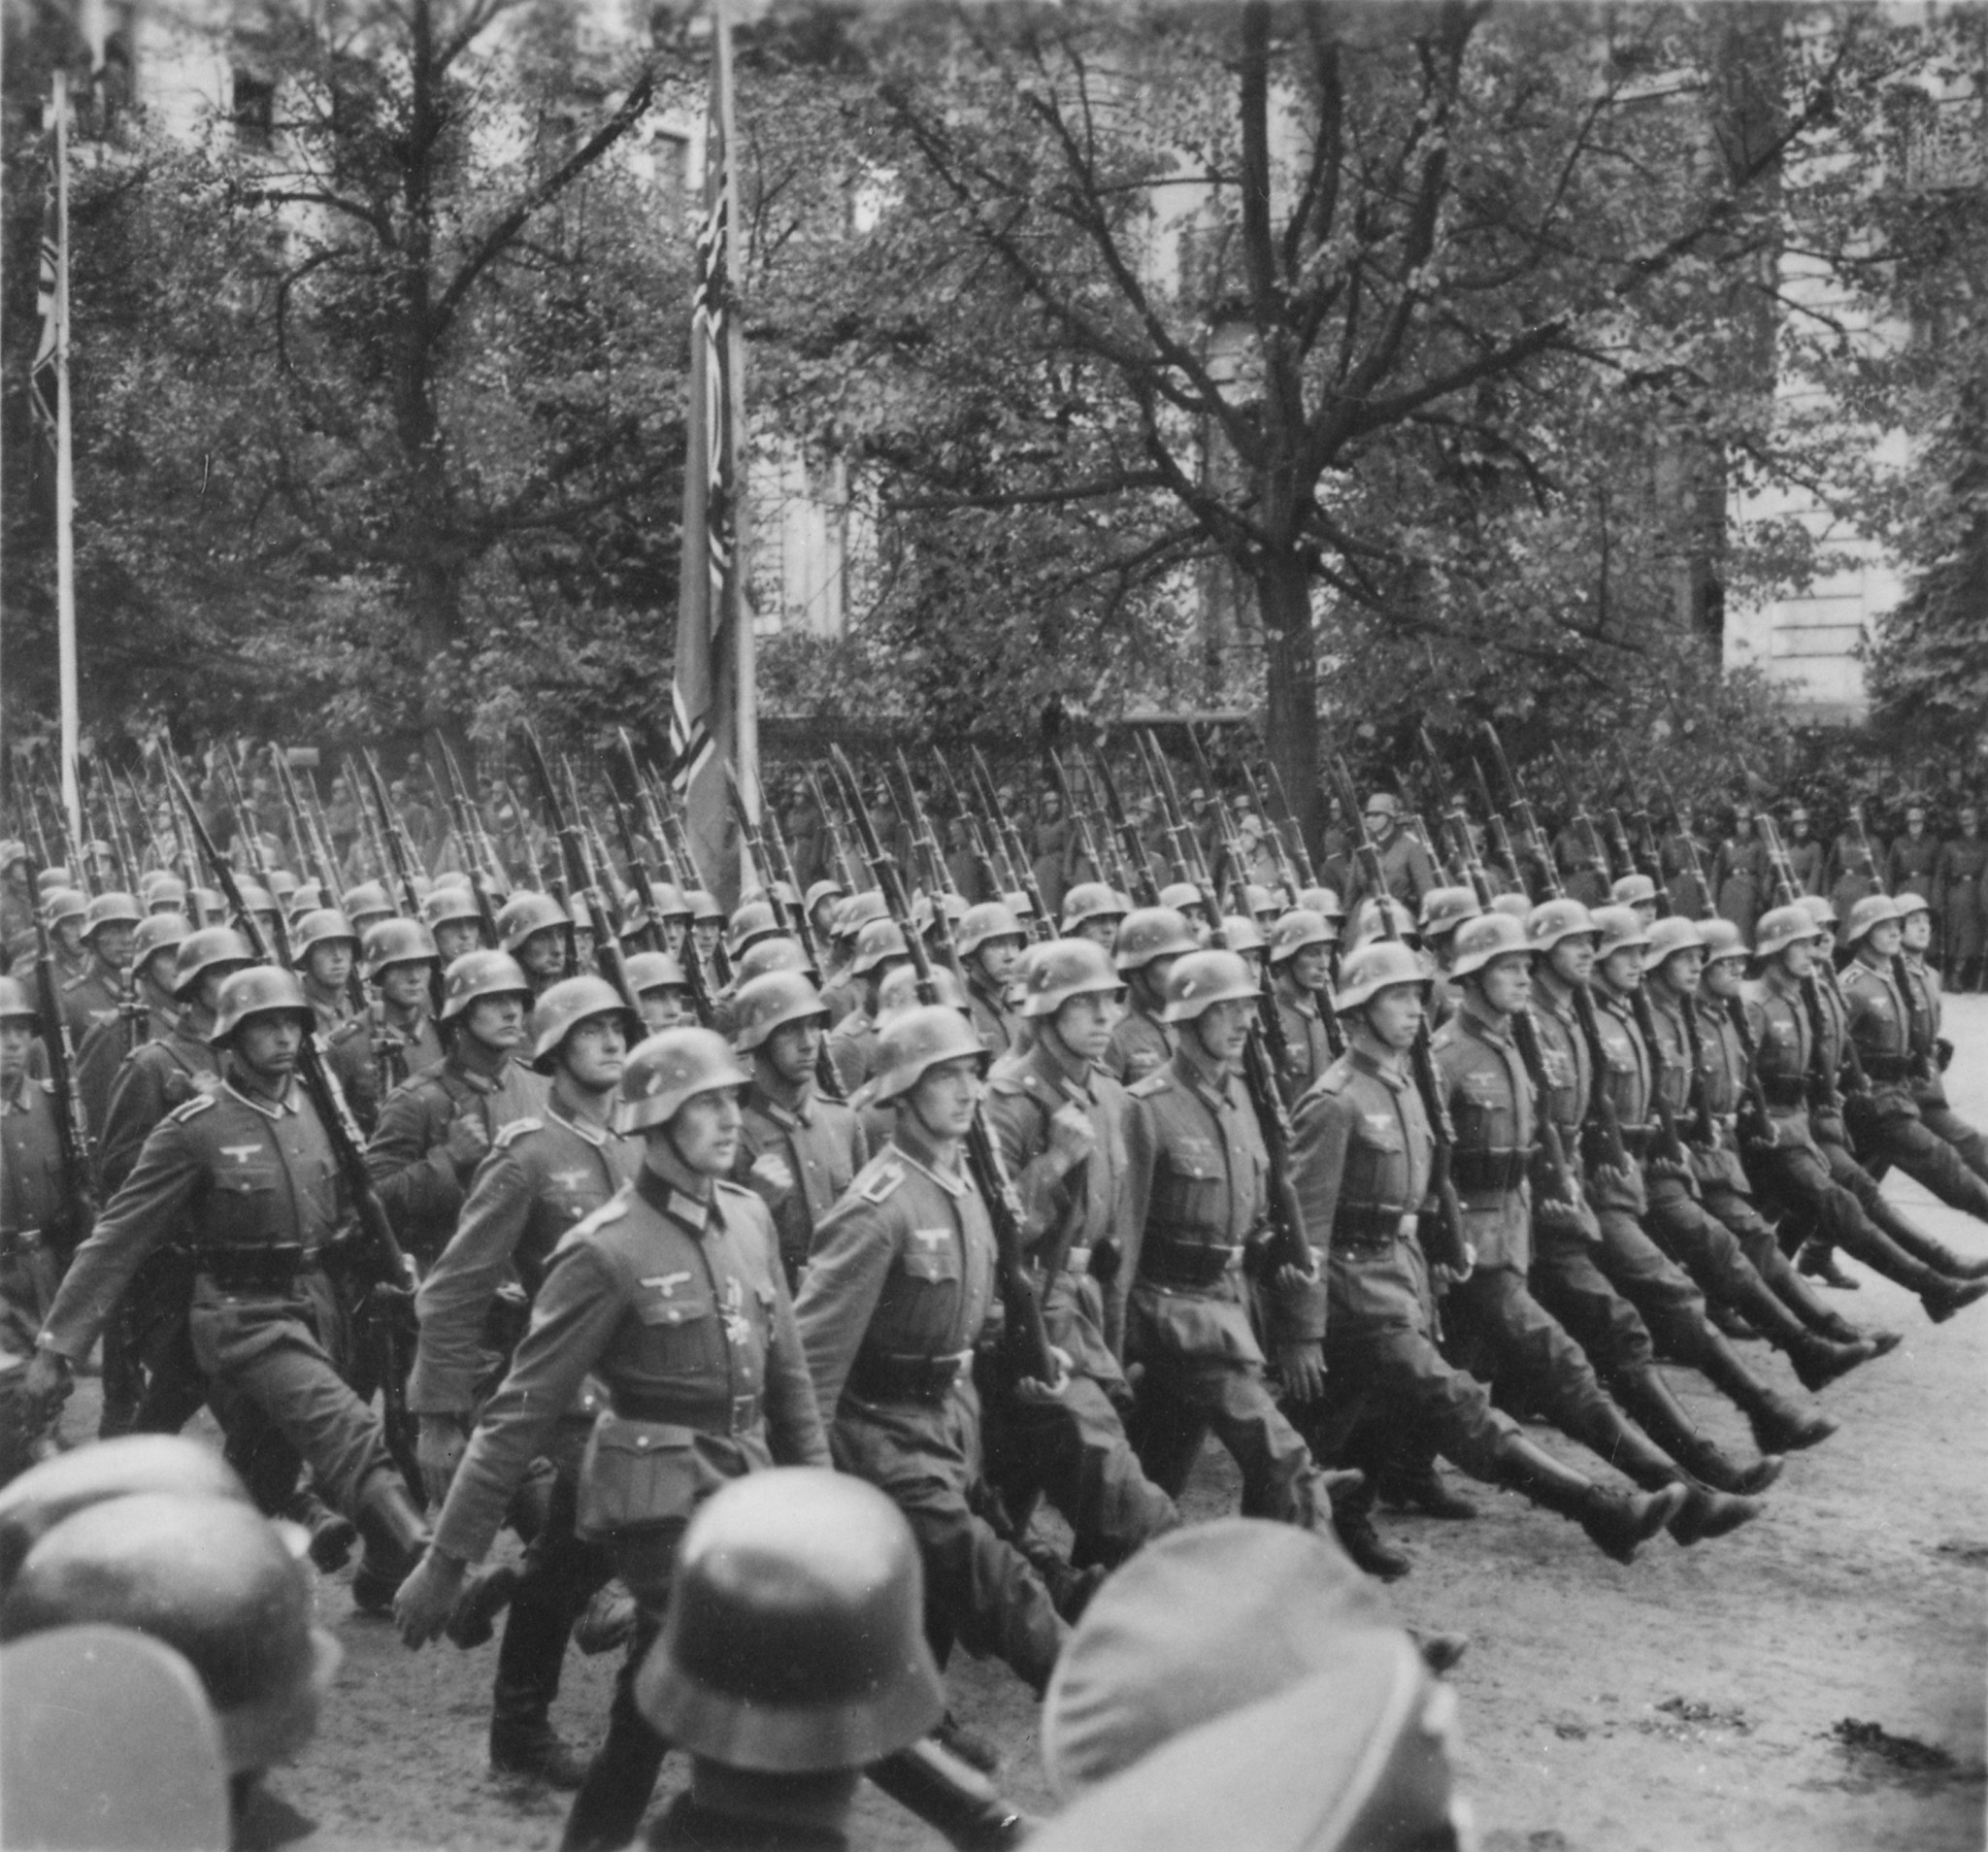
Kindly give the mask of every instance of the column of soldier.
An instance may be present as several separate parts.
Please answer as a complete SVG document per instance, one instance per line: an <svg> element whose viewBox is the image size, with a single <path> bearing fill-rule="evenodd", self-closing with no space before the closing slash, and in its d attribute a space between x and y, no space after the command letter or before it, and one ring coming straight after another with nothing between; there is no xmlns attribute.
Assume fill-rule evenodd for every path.
<svg viewBox="0 0 1988 1852"><path fill-rule="evenodd" d="M661 784L627 750L591 791L525 738L538 809L510 795L511 855L447 754L442 852L425 853L368 759L356 836L383 877L352 882L314 789L273 761L282 828L236 798L204 806L168 757L150 843L68 841L57 811L0 853L26 940L0 989L6 1346L24 1355L25 1433L50 1451L74 1372L103 1340L103 1436L173 1434L210 1408L244 1497L298 1524L320 1570L359 1555L352 1600L418 1644L500 1639L489 1731L492 1765L575 1791L567 1847L628 1844L673 1742L692 1752L696 1782L656 1841L861 1767L968 1844L1013 1826L961 1767L992 1754L936 1706L934 1670L875 1729L847 1728L864 1662L798 1594L838 1537L900 1538L813 1488L823 1469L870 1484L901 1514L923 1669L963 1645L1044 1691L1105 1579L1166 1605L1179 1589L1120 1567L1197 1561L1178 1503L1210 1434L1240 1470L1242 1514L1305 1537L1304 1572L1335 1606L1362 1616L1410 1560L1375 1529L1376 1505L1474 1517L1438 1458L1568 1520L1622 1564L1660 1533L1690 1547L1757 1520L1790 1452L1823 1444L1837 1424L1743 1344L1765 1339L1811 1396L1901 1341L1838 1310L1841 1252L1911 1291L1935 1323L1988 1295L1988 1260L1962 1258L1914 1224L1877 1185L1892 1167L1988 1223L1988 1144L1949 1108L1927 898L1872 891L1839 919L1763 814L1748 827L1762 907L1749 931L1717 914L1688 829L1660 842L1645 811L1571 807L1558 855L1491 735L1474 814L1447 791L1427 821L1334 770L1334 799L1355 835L1336 892L1255 787L1233 809L1204 757L1186 801L1155 738L1131 735L1132 811L1103 755L1056 784L1034 852L983 762L938 767L951 855L902 755L865 789L840 751L805 774L815 877L802 881L779 825L737 811L757 885L727 917L705 888ZM602 1747L582 1758L549 1722L569 1642L625 1651ZM1757 1450L1738 1458L1698 1426L1662 1365L1693 1367L1744 1415ZM734 1483L799 1469L786 1505ZM1595 1456L1580 1467L1529 1436L1543 1423ZM1431 1635L1421 1652L1440 1670L1463 1642ZM523 1555L484 1565L508 1526ZM1607 893L1564 891L1564 865Z"/></svg>

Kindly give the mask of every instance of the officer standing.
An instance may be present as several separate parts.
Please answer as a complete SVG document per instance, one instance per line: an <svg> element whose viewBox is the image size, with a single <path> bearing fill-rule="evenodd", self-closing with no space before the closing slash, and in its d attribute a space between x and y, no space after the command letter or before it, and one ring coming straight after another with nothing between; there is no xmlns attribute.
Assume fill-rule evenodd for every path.
<svg viewBox="0 0 1988 1852"><path fill-rule="evenodd" d="M488 1385L487 1319L507 1283L515 1280L534 1301L565 1235L632 1179L641 1161L640 1145L609 1128L634 1025L614 989L599 977L581 976L552 985L533 1012L533 1066L550 1081L540 1111L501 1127L472 1182L455 1234L422 1282L415 1300L421 1334L407 1398L419 1422L418 1450L430 1496L441 1505L461 1460L473 1416ZM514 1591L496 1669L490 1738L492 1768L540 1778L554 1788L578 1788L585 1759L555 1734L549 1719L570 1629L611 1569L603 1552L575 1536L579 1465L593 1411L582 1398L569 1413L547 1450L555 1474L547 1505L531 1531L523 1573Z"/></svg>
<svg viewBox="0 0 1988 1852"><path fill-rule="evenodd" d="M1930 960L1933 927L1931 904L1924 895L1906 890L1896 897L1900 915L1901 960L1912 1011L1912 1045L1915 1059L1911 1076L1911 1095L1925 1126L1952 1148L1970 1172L1988 1181L1988 1138L1954 1111L1947 1098L1941 1076L1954 1052L1953 1044L1941 1035L1942 1017L1941 976Z"/></svg>
<svg viewBox="0 0 1988 1852"><path fill-rule="evenodd" d="M606 1740L587 1771L563 1835L565 1852L603 1852L627 1845L646 1806L667 1747L635 1704L634 1675L662 1626L677 1547L698 1504L728 1481L774 1464L826 1466L829 1459L769 1215L757 1197L723 1180L735 1165L741 1121L738 1094L749 1079L718 1036L695 1027L651 1036L626 1057L615 1128L644 1136L643 1165L634 1181L571 1229L558 1247L506 1380L485 1407L438 1520L434 1543L395 1603L403 1639L416 1647L440 1631L461 1591L467 1567L489 1550L519 1481L551 1440L591 1371L613 1403L597 1419L580 1472L577 1535L606 1544L641 1613L617 1685Z"/></svg>
<svg viewBox="0 0 1988 1852"><path fill-rule="evenodd" d="M531 991L522 968L505 952L477 952L457 961L447 973L442 1021L450 1037L449 1051L443 1061L421 1071L384 1101L366 1151L368 1169L404 1245L423 1264L440 1252L453 1232L471 1175L501 1127L536 1113L544 1099L545 1083L514 1058L525 1040Z"/></svg>
<svg viewBox="0 0 1988 1852"><path fill-rule="evenodd" d="M298 1050L315 1019L293 976L272 967L249 967L224 980L211 1042L226 1057L223 1082L173 1111L147 1141L131 1173L78 1253L42 1329L27 1382L31 1401L43 1403L66 1394L74 1363L86 1355L120 1295L148 1256L184 1229L193 1251L192 1345L200 1369L213 1380L223 1412L237 1403L260 1417L303 1456L331 1503L358 1527L368 1545L360 1575L375 1587L395 1583L426 1538L422 1521L388 1455L381 1419L347 1384L334 1358L342 1338L338 1301L324 1273L324 1251L341 1231L347 1212L331 1143L315 1106L294 1079ZM270 1461L282 1479L255 1489L265 1505L281 1504L291 1492L296 1460L285 1447Z"/></svg>
<svg viewBox="0 0 1988 1852"><path fill-rule="evenodd" d="M50 1085L28 1075L28 1058L39 1029L39 1011L24 984L10 976L0 976L0 1347L17 1356L28 1356L55 1295L61 1270L58 1256L75 1242L79 1206L70 1200Z"/></svg>
<svg viewBox="0 0 1988 1852"><path fill-rule="evenodd" d="M1175 1040L1164 1019L1166 980L1176 959L1201 947L1187 916L1170 905L1134 910L1120 925L1112 948L1113 964L1127 991L1127 1007L1112 1030L1102 1064L1119 1083L1128 1086L1161 1068L1172 1056Z"/></svg>
<svg viewBox="0 0 1988 1852"><path fill-rule="evenodd" d="M1984 876L1988 876L1988 842L1982 836L1979 809L1971 804L1960 809L1957 834L1941 845L1933 882L1946 936L1942 965L1948 986L1957 994L1971 993L1982 985L1984 948L1988 948L1988 888L1984 888Z"/></svg>
<svg viewBox="0 0 1988 1852"><path fill-rule="evenodd" d="M1026 942L1022 926L1005 902L998 899L977 903L962 916L954 933L954 945L961 963L973 1020L994 1059L998 1060L1011 1052L1015 1039L1014 1009L1008 996Z"/></svg>
<svg viewBox="0 0 1988 1852"><path fill-rule="evenodd" d="M1411 950L1382 940L1348 956L1334 1002L1346 1033L1348 1049L1299 1106L1294 1121L1293 1176L1308 1232L1330 1241L1325 1379L1313 1421L1324 1457L1334 1457L1362 1417L1422 1437L1473 1476L1514 1488L1534 1503L1578 1523L1597 1547L1623 1563L1676 1515L1687 1495L1679 1484L1652 1493L1625 1493L1596 1484L1525 1439L1510 1418L1493 1407L1484 1384L1446 1362L1433 1339L1429 1268L1419 1237L1420 1218L1429 1211L1435 1141L1407 1061L1421 1025L1428 980Z"/></svg>
<svg viewBox="0 0 1988 1852"><path fill-rule="evenodd" d="M1067 1632L1048 1591L1030 1564L980 1516L980 1411L973 1374L974 1354L994 1305L995 1244L987 1209L962 1161L962 1146L979 1106L987 1053L958 1009L933 1004L895 1016L880 1037L877 1095L896 1109L896 1130L819 1228L795 1312L817 1402L828 1418L836 1465L888 1493L911 1524L926 1572L928 1631L942 1664L954 1637L975 1654L1000 1656L1038 1695L1044 1689Z"/></svg>
<svg viewBox="0 0 1988 1852"><path fill-rule="evenodd" d="M778 1233L781 1262L790 1288L796 1288L818 1226L868 1161L868 1144L857 1115L847 1105L820 1098L816 1078L827 1017L813 985L800 972L772 972L742 984L735 1002L735 1048L749 1061L753 1079L742 1103L743 1118L736 1181L755 1191L767 1205Z"/></svg>

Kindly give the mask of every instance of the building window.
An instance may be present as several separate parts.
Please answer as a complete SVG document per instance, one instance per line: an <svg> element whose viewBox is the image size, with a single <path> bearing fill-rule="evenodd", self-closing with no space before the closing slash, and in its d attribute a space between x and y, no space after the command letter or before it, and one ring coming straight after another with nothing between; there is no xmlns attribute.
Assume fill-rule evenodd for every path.
<svg viewBox="0 0 1988 1852"><path fill-rule="evenodd" d="M267 147L274 130L275 83L238 67L232 74L232 104L231 118L239 138L246 144L257 147Z"/></svg>

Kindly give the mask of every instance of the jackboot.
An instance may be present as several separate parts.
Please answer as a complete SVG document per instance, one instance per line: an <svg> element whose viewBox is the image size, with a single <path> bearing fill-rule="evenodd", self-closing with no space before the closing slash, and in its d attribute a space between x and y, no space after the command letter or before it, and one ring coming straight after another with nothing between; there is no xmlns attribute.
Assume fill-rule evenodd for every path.
<svg viewBox="0 0 1988 1852"><path fill-rule="evenodd" d="M1333 1528L1348 1556L1362 1571L1384 1582L1397 1580L1410 1572L1411 1559L1383 1541L1371 1520L1375 1495L1363 1485L1356 1488L1335 1491L1330 1502Z"/></svg>
<svg viewBox="0 0 1988 1852"><path fill-rule="evenodd" d="M1779 1277L1771 1283L1771 1288L1808 1328L1839 1342L1853 1342L1863 1336L1828 1305L1797 1269L1784 1269Z"/></svg>
<svg viewBox="0 0 1988 1852"><path fill-rule="evenodd" d="M1743 1466L1734 1460L1697 1428L1661 1372L1654 1368L1619 1372L1608 1386L1622 1406L1667 1453L1696 1478L1721 1492L1750 1496L1763 1494L1779 1478L1785 1464L1780 1455L1766 1454Z"/></svg>
<svg viewBox="0 0 1988 1852"><path fill-rule="evenodd" d="M1922 1263L1937 1273L1953 1279L1973 1280L1988 1277L1988 1259L1967 1261L1914 1222L1889 1199L1873 1191L1872 1200L1863 1205L1873 1223L1908 1257Z"/></svg>
<svg viewBox="0 0 1988 1852"><path fill-rule="evenodd" d="M1707 1339L1695 1362L1705 1375L1747 1416L1756 1445L1765 1453L1784 1453L1817 1445L1838 1432L1838 1424L1817 1411L1804 1408L1757 1377L1716 1334L1707 1332Z"/></svg>
<svg viewBox="0 0 1988 1852"><path fill-rule="evenodd" d="M1852 1343L1839 1343L1805 1330L1801 1340L1786 1347L1786 1353L1798 1378L1806 1389L1813 1394L1879 1354L1877 1344L1864 1339Z"/></svg>
<svg viewBox="0 0 1988 1852"><path fill-rule="evenodd" d="M1656 1492L1673 1485L1683 1488L1683 1499L1666 1525L1674 1540L1684 1546L1727 1534L1759 1516L1765 1507L1759 1500L1718 1491L1695 1478L1621 1414L1612 1403L1604 1402L1591 1412L1578 1437L1645 1491Z"/></svg>
<svg viewBox="0 0 1988 1852"><path fill-rule="evenodd" d="M309 1485L299 1485L282 1515L302 1526L309 1534L309 1555L315 1567L328 1574L346 1566L358 1534L351 1521L326 1505Z"/></svg>
<svg viewBox="0 0 1988 1852"><path fill-rule="evenodd" d="M1418 1450L1397 1454L1377 1471L1376 1484L1379 1500L1390 1507L1417 1511L1433 1517L1464 1522L1478 1517L1478 1505L1452 1486L1440 1470L1435 1456Z"/></svg>
<svg viewBox="0 0 1988 1852"><path fill-rule="evenodd" d="M390 1613L394 1595L428 1545L431 1534L425 1519L411 1498L397 1472L375 1472L362 1487L353 1517L365 1548L351 1584L354 1603L363 1613L380 1615Z"/></svg>
<svg viewBox="0 0 1988 1852"><path fill-rule="evenodd" d="M1933 1323L1944 1323L1959 1311L1988 1296L1988 1279L1958 1280L1941 1277L1920 1291L1922 1305Z"/></svg>
<svg viewBox="0 0 1988 1852"><path fill-rule="evenodd" d="M1614 1560L1625 1565L1633 1561L1639 1547L1671 1522L1686 1500L1683 1487L1673 1484L1656 1493L1628 1493L1599 1486L1516 1433L1502 1439L1497 1464L1497 1479L1539 1505L1580 1524L1590 1540Z"/></svg>
<svg viewBox="0 0 1988 1852"><path fill-rule="evenodd" d="M1841 1270L1832 1245L1812 1239L1802 1243L1796 1261L1798 1271L1806 1276L1819 1279L1827 1286L1839 1291L1861 1291L1861 1282Z"/></svg>

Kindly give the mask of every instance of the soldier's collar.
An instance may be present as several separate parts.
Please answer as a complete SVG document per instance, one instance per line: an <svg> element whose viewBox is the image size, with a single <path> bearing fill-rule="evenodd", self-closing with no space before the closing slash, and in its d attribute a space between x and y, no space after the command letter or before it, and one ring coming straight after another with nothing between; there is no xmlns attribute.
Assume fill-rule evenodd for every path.
<svg viewBox="0 0 1988 1852"><path fill-rule="evenodd" d="M646 1161L636 1175L635 1189L648 1206L694 1235L703 1235L715 1215L714 1193L702 1198L679 1187L653 1170Z"/></svg>
<svg viewBox="0 0 1988 1852"><path fill-rule="evenodd" d="M264 1095L237 1087L231 1076L222 1082L223 1088L240 1102L270 1120L279 1122L284 1118L298 1115L297 1085L293 1078L287 1085L281 1099L273 1100Z"/></svg>
<svg viewBox="0 0 1988 1852"><path fill-rule="evenodd" d="M1358 1071L1385 1085L1397 1093L1405 1091L1409 1082L1405 1067L1399 1063L1384 1064L1369 1050L1355 1042L1349 1048L1347 1058Z"/></svg>
<svg viewBox="0 0 1988 1852"><path fill-rule="evenodd" d="M1072 1063L1054 1048L1045 1037L1039 1039L1031 1055L1031 1064L1037 1073L1047 1084L1077 1103L1088 1105L1092 1099L1090 1080L1092 1069L1088 1062L1073 1067Z"/></svg>
<svg viewBox="0 0 1988 1852"><path fill-rule="evenodd" d="M598 1148L604 1147L612 1135L605 1127L590 1123L565 1105L555 1091L547 1094L546 1106L548 1115L567 1128L588 1144Z"/></svg>
<svg viewBox="0 0 1988 1852"><path fill-rule="evenodd" d="M26 1090L29 1083L29 1077L24 1068L12 1081L0 1085L0 1117L26 1109Z"/></svg>
<svg viewBox="0 0 1988 1852"><path fill-rule="evenodd" d="M904 1116L900 1113L899 1122L892 1132L890 1143L896 1154L952 1197L961 1198L969 1193L970 1185L962 1169L947 1170L939 1165L935 1148L917 1130L904 1123Z"/></svg>
<svg viewBox="0 0 1988 1852"><path fill-rule="evenodd" d="M1231 1074L1227 1067L1217 1071L1207 1064L1193 1036L1182 1034L1177 1041L1174 1057L1176 1073L1210 1105L1218 1107L1228 1104Z"/></svg>
<svg viewBox="0 0 1988 1852"><path fill-rule="evenodd" d="M1464 992L1458 1007L1458 1015L1465 1028L1479 1039L1502 1048L1510 1042L1509 1017L1503 1027L1492 1022L1482 1011L1470 992Z"/></svg>

